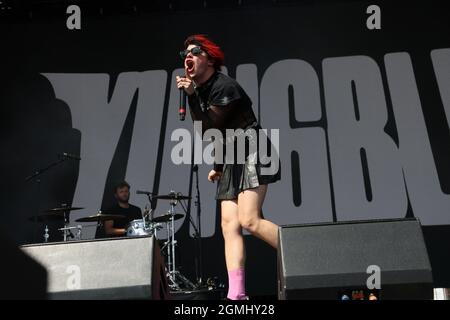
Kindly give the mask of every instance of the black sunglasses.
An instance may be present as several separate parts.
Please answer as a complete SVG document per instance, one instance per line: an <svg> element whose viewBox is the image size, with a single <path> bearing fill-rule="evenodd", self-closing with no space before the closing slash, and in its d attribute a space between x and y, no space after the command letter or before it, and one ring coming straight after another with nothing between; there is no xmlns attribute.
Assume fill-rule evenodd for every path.
<svg viewBox="0 0 450 320"><path fill-rule="evenodd" d="M190 52L194 55L196 56L201 54L204 51L201 48L201 47L196 46L198 47L193 47L193 48L189 50L187 49L184 50L179 52L180 55L182 59L185 59L189 53Z"/></svg>

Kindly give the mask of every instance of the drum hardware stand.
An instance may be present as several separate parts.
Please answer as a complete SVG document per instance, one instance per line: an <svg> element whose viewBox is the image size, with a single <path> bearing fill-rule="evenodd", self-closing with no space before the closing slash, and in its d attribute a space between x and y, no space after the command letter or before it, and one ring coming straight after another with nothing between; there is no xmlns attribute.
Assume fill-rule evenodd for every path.
<svg viewBox="0 0 450 320"><path fill-rule="evenodd" d="M146 220L148 216L153 217L153 209L151 208L152 207L148 208L148 205L146 205L144 211L142 211L142 220L144 224L144 230L146 230L147 231L152 229L151 220L147 224L147 220ZM156 239L156 232L152 235L154 235Z"/></svg>
<svg viewBox="0 0 450 320"><path fill-rule="evenodd" d="M150 206L150 208L146 205L144 212L142 212L142 220L144 224L144 228L152 230L153 228L154 227L154 231L153 234L156 240L157 238L156 230L157 232L158 228L153 225L154 211L153 192L142 191L138 191L135 193L140 194L144 194L147 196ZM148 226L147 227L146 220L150 221ZM162 251L164 247L160 249Z"/></svg>
<svg viewBox="0 0 450 320"><path fill-rule="evenodd" d="M57 230L62 231L63 231L64 238L64 242L68 241L67 240L67 238L69 235L72 239L81 240L82 228L82 226L80 225L75 226L77 227L69 227L67 223L66 225L65 223L64 228L60 228ZM76 235L72 235L74 234L70 231L73 229L76 229L77 231Z"/></svg>
<svg viewBox="0 0 450 320"><path fill-rule="evenodd" d="M82 225L77 225L77 231L76 238L77 240L81 240L82 238Z"/></svg>
<svg viewBox="0 0 450 320"><path fill-rule="evenodd" d="M149 221L152 223L154 216L154 209L153 194L154 193L150 192L148 193L147 194L148 200L150 204L150 208L147 214L143 213L142 218L143 218L144 226L145 226L146 217L149 217ZM154 233L155 239L156 237L156 229ZM147 206L145 211L148 209Z"/></svg>
<svg viewBox="0 0 450 320"><path fill-rule="evenodd" d="M71 238L75 238L74 237L69 227L69 213L70 212L66 211L64 213L64 227L59 230L63 231L63 241L65 242L67 241L67 237L70 236Z"/></svg>
<svg viewBox="0 0 450 320"><path fill-rule="evenodd" d="M169 289L176 291L187 290L193 290L196 286L176 269L176 254L175 249L177 242L175 239L175 224L174 224L176 212L175 211L175 207L178 203L179 199L175 197L182 194L171 190L169 194L173 197L170 198L170 209L167 214L170 215L170 219L166 222L167 232L167 238L160 250L166 253L167 260L166 271L166 275L168 282ZM153 193L140 191L139 194L147 194L152 210L151 208L149 215L145 215L142 217L148 216L153 223L154 218L153 216L154 212Z"/></svg>
<svg viewBox="0 0 450 320"><path fill-rule="evenodd" d="M47 225L45 225L45 227L44 232L45 230L44 237L44 242L47 243L49 238L49 234L48 232L49 230Z"/></svg>
<svg viewBox="0 0 450 320"><path fill-rule="evenodd" d="M96 233L100 231L98 230L104 230L104 223L103 225L103 221L99 220L97 223L96 229ZM102 214L102 212L103 211L99 210L98 209L97 214ZM106 237L106 232L104 231L103 232L102 236L105 237Z"/></svg>
<svg viewBox="0 0 450 320"><path fill-rule="evenodd" d="M169 214L171 215L171 219L167 223L167 233L168 237L166 243L165 241L164 247L168 246L167 247L168 265L168 270L167 274L169 287L173 290L182 290L183 288L190 289L195 289L195 285L183 275L176 269L176 261L175 246L177 242L175 239L175 228L174 223L175 207L179 200L170 200L170 207ZM170 194L175 194L175 192L171 190Z"/></svg>

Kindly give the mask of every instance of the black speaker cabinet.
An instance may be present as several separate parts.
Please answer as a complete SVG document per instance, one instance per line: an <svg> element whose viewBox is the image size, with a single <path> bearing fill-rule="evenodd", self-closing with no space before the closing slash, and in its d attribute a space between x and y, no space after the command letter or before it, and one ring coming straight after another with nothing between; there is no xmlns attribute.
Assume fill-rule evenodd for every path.
<svg viewBox="0 0 450 320"><path fill-rule="evenodd" d="M49 299L165 299L168 293L163 261L157 244L154 237L150 236L122 238L64 242L22 246L22 250L33 258L46 268L48 276L48 282L47 291Z"/></svg>
<svg viewBox="0 0 450 320"><path fill-rule="evenodd" d="M47 273L45 268L32 258L21 250L15 243L4 237L0 231L0 250L2 257L2 261L0 264L1 286L0 293L0 300L42 300L47 298Z"/></svg>
<svg viewBox="0 0 450 320"><path fill-rule="evenodd" d="M416 219L398 219L394 220L380 220L281 226L279 230L278 269L278 295L280 299L343 299L345 293L350 300L355 292L362 293L366 300L367 294L374 293L378 299L433 299L432 272L420 224ZM379 276L379 288L368 288L367 279L373 286L376 276Z"/></svg>

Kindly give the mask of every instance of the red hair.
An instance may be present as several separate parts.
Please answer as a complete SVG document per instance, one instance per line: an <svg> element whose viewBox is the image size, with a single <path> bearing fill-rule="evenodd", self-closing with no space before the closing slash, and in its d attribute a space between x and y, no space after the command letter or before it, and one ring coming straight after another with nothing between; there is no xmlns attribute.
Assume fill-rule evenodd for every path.
<svg viewBox="0 0 450 320"><path fill-rule="evenodd" d="M192 35L187 38L184 43L185 48L192 44L200 46L202 50L204 50L213 61L214 63L214 68L219 71L221 67L224 63L224 59L225 57L223 52L220 47L208 38L207 35L201 34L195 34L197 35Z"/></svg>

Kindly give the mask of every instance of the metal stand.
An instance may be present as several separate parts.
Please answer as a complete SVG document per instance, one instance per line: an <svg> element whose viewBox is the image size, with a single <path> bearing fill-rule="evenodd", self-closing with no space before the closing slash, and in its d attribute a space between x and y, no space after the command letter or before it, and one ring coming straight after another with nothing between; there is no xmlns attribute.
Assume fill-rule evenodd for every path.
<svg viewBox="0 0 450 320"><path fill-rule="evenodd" d="M51 163L45 167L43 168L38 169L32 174L25 178L25 182L32 181L30 180L35 180L37 184L37 195L36 214L34 218L34 222L36 226L37 224L37 216L39 215L40 211L40 200L41 184L41 180L39 177L44 173L53 167L54 167L64 162L69 158L65 157L61 157L56 161ZM45 229L44 238L44 242L48 242L49 236L48 231L48 227L46 224ZM36 242L36 228L35 226L33 233L33 241Z"/></svg>
<svg viewBox="0 0 450 320"><path fill-rule="evenodd" d="M47 225L45 225L44 234L44 242L47 243L49 238L49 234L48 232L49 230Z"/></svg>
<svg viewBox="0 0 450 320"><path fill-rule="evenodd" d="M79 225L75 227L69 227L68 224L65 224L63 228L59 228L58 230L63 232L64 242L68 241L68 237L69 237L76 240L81 240L82 232L82 227L83 226ZM74 234L70 231L72 230L77 230L76 235L72 235Z"/></svg>
<svg viewBox="0 0 450 320"><path fill-rule="evenodd" d="M68 236L71 236L72 239L74 237L69 228L69 213L70 212L66 211L64 213L64 226L61 230L63 231L63 241L66 242Z"/></svg>
<svg viewBox="0 0 450 320"><path fill-rule="evenodd" d="M186 289L191 290L195 289L195 285L178 271L176 267L176 258L175 247L177 242L175 239L175 227L174 223L175 207L177 204L178 200L171 200L169 213L171 216L170 222L167 222L167 233L168 237L165 243L163 248L167 246L167 258L168 256L167 272L168 284L171 290L181 290ZM170 193L176 194L172 190Z"/></svg>
<svg viewBox="0 0 450 320"><path fill-rule="evenodd" d="M196 239L198 247L198 257L196 257L196 265L197 283L197 287L201 287L203 284L203 270L202 266L203 262L202 255L202 248L201 241L202 243L201 234L201 213L200 194L199 185L198 170L198 166L194 164L193 171L195 172L196 182L196 198L195 205L197 209L197 228L194 227L195 230L194 237Z"/></svg>
<svg viewBox="0 0 450 320"><path fill-rule="evenodd" d="M195 285L177 270L176 265L176 248L177 242L175 239L175 208L178 203L178 199L171 199L170 202L170 208L168 212L170 216L170 220L166 222L167 234L167 239L161 248L161 252L166 252L167 263L166 268L166 275L169 288L174 291L189 290L195 289ZM146 194L150 203L151 208L148 214L143 214L143 218L144 224L148 216L151 224L150 227L154 230L155 238L156 236L156 232L159 228L157 224L154 224L153 219L154 210L153 193L149 192L141 192L141 194ZM177 194L173 189L170 193L175 198L176 198Z"/></svg>
<svg viewBox="0 0 450 320"><path fill-rule="evenodd" d="M197 220L197 224L194 223L191 213L191 204L190 199L187 208L185 211L191 225L194 231L192 236L194 239L194 243L196 247L194 257L195 270L196 278L196 282L195 286L197 290L208 285L203 281L203 262L202 255L201 222L201 207L200 194L198 172L198 165L193 165L191 172L189 186L189 197L192 198L192 191L194 175L195 173L195 185L196 193L195 200L194 204L196 208Z"/></svg>
<svg viewBox="0 0 450 320"><path fill-rule="evenodd" d="M153 222L154 214L154 210L153 193L149 192L147 195L150 206L150 208L147 206L142 214L144 225L147 229L147 227L152 231L155 238L157 240L157 236L156 231L159 230L158 226L154 225ZM146 222L148 219L148 227Z"/></svg>

